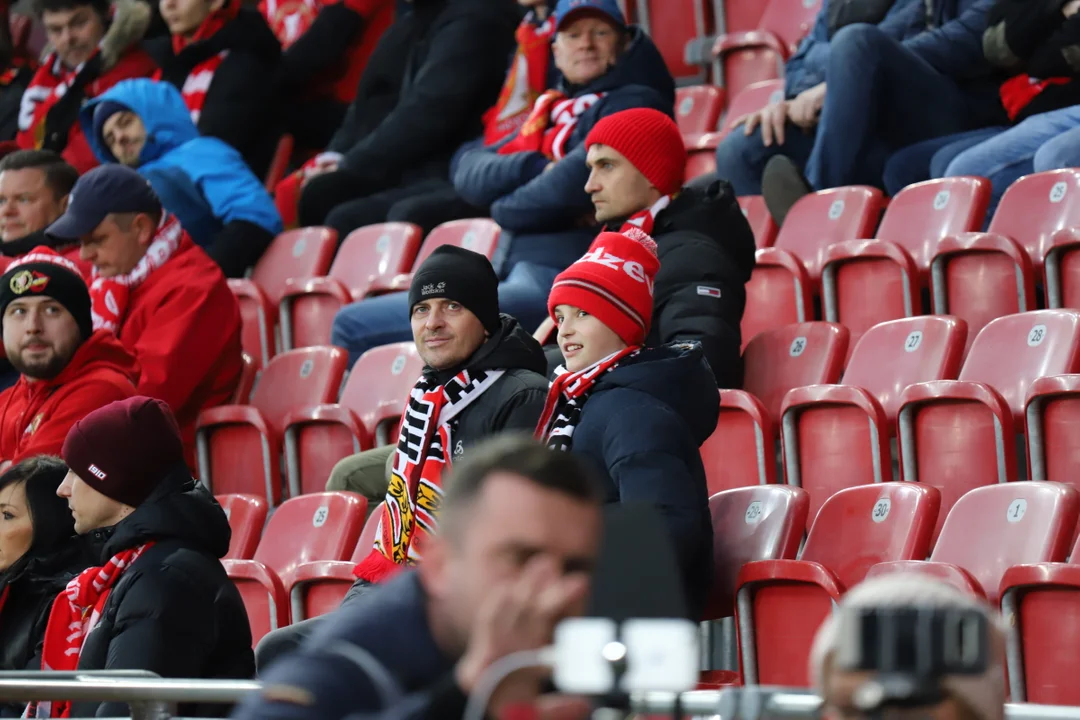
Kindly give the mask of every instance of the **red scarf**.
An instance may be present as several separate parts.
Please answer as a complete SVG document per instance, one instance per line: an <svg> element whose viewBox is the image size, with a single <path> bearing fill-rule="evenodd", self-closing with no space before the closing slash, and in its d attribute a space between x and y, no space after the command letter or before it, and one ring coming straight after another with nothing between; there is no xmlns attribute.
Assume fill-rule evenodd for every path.
<svg viewBox="0 0 1080 720"><path fill-rule="evenodd" d="M236 18L240 12L241 4L240 0L227 0L226 4L218 10L211 13L189 38L179 35L172 35L171 39L174 56L178 54L189 45L209 39L219 31L227 24Z"/></svg>
<svg viewBox="0 0 1080 720"><path fill-rule="evenodd" d="M554 32L553 16L537 27L535 14L530 12L516 30L517 48L497 103L486 112L483 118L485 129L484 139L485 145L490 146L511 135L523 126L535 101L546 88L551 42Z"/></svg>
<svg viewBox="0 0 1080 720"><path fill-rule="evenodd" d="M186 78L183 85L180 89L181 94L188 109L193 123L198 125L208 92L214 79L215 73L228 55L229 50L224 50L194 66ZM159 69L152 78L156 81L161 81L163 72Z"/></svg>
<svg viewBox="0 0 1080 720"><path fill-rule="evenodd" d="M650 207L631 216L626 221L621 227L619 231L624 233L631 228L637 228L641 230L651 237L653 234L653 229L655 224L656 216L669 205L674 196L665 195Z"/></svg>
<svg viewBox="0 0 1080 720"><path fill-rule="evenodd" d="M21 98L18 124L19 128L16 140L21 148L26 149L40 148L44 142L45 126L44 119L51 108L67 91L72 85L89 60L73 69L67 67L61 62L57 53L53 52L46 59L36 72ZM96 83L90 83L86 89L88 97L95 95ZM99 51L95 50L92 59Z"/></svg>
<svg viewBox="0 0 1080 720"><path fill-rule="evenodd" d="M1010 120L1014 121L1028 104L1044 90L1051 85L1059 85L1068 83L1072 79L1060 77L1042 80L1023 74L1009 79L1000 86L999 92L1001 100Z"/></svg>
<svg viewBox="0 0 1080 720"><path fill-rule="evenodd" d="M126 316L131 293L143 283L153 271L161 267L174 255L186 236L178 220L172 214L164 213L155 235L144 256L128 274L106 278L99 276L95 268L90 288L91 310L94 330L105 328L117 334Z"/></svg>
<svg viewBox="0 0 1080 720"><path fill-rule="evenodd" d="M499 148L498 153L505 155L523 151L542 152L549 160L556 161L560 160L567 154L569 139L575 128L581 115L603 97L605 93L591 93L568 99L562 92L555 90L548 90L537 99L530 114L515 137Z"/></svg>
<svg viewBox="0 0 1080 720"><path fill-rule="evenodd" d="M42 669L46 671L77 671L83 642L96 626L113 587L126 569L132 565L143 552L155 544L151 542L118 553L103 566L88 568L71 580L53 603L45 631L42 660ZM40 701L29 705L25 717L70 718L70 701Z"/></svg>

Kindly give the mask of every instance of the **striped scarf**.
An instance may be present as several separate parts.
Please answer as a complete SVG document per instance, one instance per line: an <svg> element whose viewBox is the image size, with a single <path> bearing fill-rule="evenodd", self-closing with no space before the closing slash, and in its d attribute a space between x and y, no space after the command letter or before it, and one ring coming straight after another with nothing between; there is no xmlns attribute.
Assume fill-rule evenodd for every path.
<svg viewBox="0 0 1080 720"><path fill-rule="evenodd" d="M621 361L628 357L632 357L640 351L641 347L629 347L604 358L579 372L569 372L561 365L556 371L556 376L550 387L545 406L536 429L535 436L550 448L569 452L572 448L572 438L583 408L597 380L606 373L616 368Z"/></svg>
<svg viewBox="0 0 1080 720"><path fill-rule="evenodd" d="M185 79L183 85L180 89L183 99L189 111L192 122L197 126L206 101L206 97L213 81L215 73L229 54L230 50L226 49L195 65ZM156 81L162 81L162 71L158 70L152 78Z"/></svg>
<svg viewBox="0 0 1080 720"><path fill-rule="evenodd" d="M568 98L559 90L548 90L539 97L517 135L497 150L498 154L505 155L521 152L542 152L549 160L559 161L573 148L569 146L569 139L575 128L581 115L603 97L605 93L591 93L572 98Z"/></svg>
<svg viewBox="0 0 1080 720"><path fill-rule="evenodd" d="M618 231L625 233L631 228L638 228L650 236L652 236L656 218L662 210L668 206L674 197L671 195L664 195L655 202L651 207L641 211L629 217Z"/></svg>

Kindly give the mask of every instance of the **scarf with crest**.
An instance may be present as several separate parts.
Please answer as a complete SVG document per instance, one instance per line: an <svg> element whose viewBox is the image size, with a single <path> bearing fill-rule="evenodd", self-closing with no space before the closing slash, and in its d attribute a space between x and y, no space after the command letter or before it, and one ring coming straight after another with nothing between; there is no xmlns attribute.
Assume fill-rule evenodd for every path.
<svg viewBox="0 0 1080 720"><path fill-rule="evenodd" d="M115 554L104 566L88 568L72 579L53 602L44 636L42 669L46 671L73 671L77 669L84 640L96 626L113 587L126 569L155 543L150 542ZM39 701L29 703L24 717L49 718L70 718L71 703L67 701Z"/></svg>
<svg viewBox="0 0 1080 720"><path fill-rule="evenodd" d="M104 328L116 333L125 319L131 293L136 289L156 270L164 265L176 252L186 234L177 219L169 213L164 212L155 235L146 253L133 270L126 274L107 278L99 276L95 268L90 288L91 312L94 330Z"/></svg>
<svg viewBox="0 0 1080 720"><path fill-rule="evenodd" d="M626 348L604 358L585 369L575 372L569 372L561 365L556 371L556 376L551 384L544 408L536 429L535 436L550 448L562 451L571 451L574 431L579 421L582 410L588 397L599 378L616 367L626 358L635 356L642 348L634 346Z"/></svg>
<svg viewBox="0 0 1080 720"><path fill-rule="evenodd" d="M381 508L381 515L373 550L354 570L356 577L375 583L385 580L405 566L419 561L424 536L435 532L437 514L441 500L441 477L451 466L452 446L452 423L459 414L497 381L504 374L502 370L472 371L465 369L441 385L427 374L421 377L411 391L403 414L386 498Z"/></svg>
<svg viewBox="0 0 1080 720"><path fill-rule="evenodd" d="M554 34L554 20L553 15L538 26L534 11L530 12L518 27L515 33L517 48L497 103L484 114L483 121L485 129L484 138L485 145L492 146L520 129L525 122L535 101L546 88L551 49L551 41Z"/></svg>
<svg viewBox="0 0 1080 720"><path fill-rule="evenodd" d="M548 90L539 97L517 135L499 148L498 154L507 155L519 152L540 152L553 161L559 161L566 155L570 138L582 114L590 108L603 97L606 93L591 93L572 98L557 90Z"/></svg>

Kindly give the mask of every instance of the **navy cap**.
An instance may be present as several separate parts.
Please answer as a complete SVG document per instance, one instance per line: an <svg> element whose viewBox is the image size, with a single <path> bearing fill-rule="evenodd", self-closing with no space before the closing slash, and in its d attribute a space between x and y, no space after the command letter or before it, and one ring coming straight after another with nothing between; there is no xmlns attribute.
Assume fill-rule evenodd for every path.
<svg viewBox="0 0 1080 720"><path fill-rule="evenodd" d="M111 213L159 213L162 209L161 202L147 179L131 168L113 163L97 166L79 178L69 195L69 202L65 213L45 230L49 237L65 240L77 240L90 233Z"/></svg>
<svg viewBox="0 0 1080 720"><path fill-rule="evenodd" d="M616 0L559 0L554 11L555 22L557 30L562 26L569 16L588 11L593 14L598 14L608 17L617 27L626 27L625 18Z"/></svg>

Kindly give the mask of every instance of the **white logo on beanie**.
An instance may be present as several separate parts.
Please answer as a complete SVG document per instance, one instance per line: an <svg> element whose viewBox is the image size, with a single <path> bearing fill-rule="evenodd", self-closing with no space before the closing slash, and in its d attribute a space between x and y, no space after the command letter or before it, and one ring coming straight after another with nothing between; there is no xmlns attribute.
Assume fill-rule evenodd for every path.
<svg viewBox="0 0 1080 720"><path fill-rule="evenodd" d="M627 260L607 251L605 247L599 246L584 255L579 262L588 262L595 263L614 270L621 270L628 276L637 282L646 284L651 295L653 291L653 280L647 276L641 263L631 260Z"/></svg>
<svg viewBox="0 0 1080 720"><path fill-rule="evenodd" d="M90 464L88 468L89 472L100 480L105 480L108 475L94 464Z"/></svg>
<svg viewBox="0 0 1080 720"><path fill-rule="evenodd" d="M422 296L432 295L433 294L445 292L446 282L440 282L436 284L428 284L423 286L421 293Z"/></svg>

